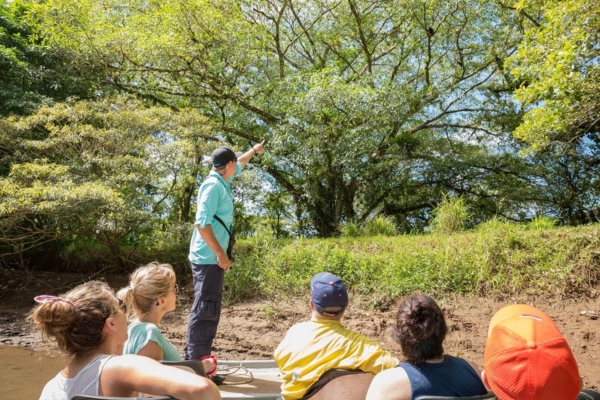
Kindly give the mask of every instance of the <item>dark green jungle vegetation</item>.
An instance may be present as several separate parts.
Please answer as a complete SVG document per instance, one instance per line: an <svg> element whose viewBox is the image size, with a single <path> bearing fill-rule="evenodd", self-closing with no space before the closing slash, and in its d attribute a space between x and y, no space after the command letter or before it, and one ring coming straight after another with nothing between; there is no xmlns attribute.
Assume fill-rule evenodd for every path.
<svg viewBox="0 0 600 400"><path fill-rule="evenodd" d="M598 227L600 208L600 2L590 0L176 0L0 0L0 271L128 272L141 263L156 260L172 263L183 272L194 217L196 189L210 168L203 158L222 143L243 151L265 138L266 150L233 185L236 204L237 264L227 278L232 299L259 293L303 290L308 275L324 268L342 275L356 291L385 299L415 288L435 292L482 293L532 290L567 295L598 282Z"/></svg>

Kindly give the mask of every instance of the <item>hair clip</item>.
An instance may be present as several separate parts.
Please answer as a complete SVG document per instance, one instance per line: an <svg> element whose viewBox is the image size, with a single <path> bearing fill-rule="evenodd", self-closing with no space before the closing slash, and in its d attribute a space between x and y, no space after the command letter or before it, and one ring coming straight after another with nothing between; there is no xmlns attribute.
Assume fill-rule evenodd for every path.
<svg viewBox="0 0 600 400"><path fill-rule="evenodd" d="M77 309L76 305L70 300L60 297L49 295L41 295L35 297L34 300L38 303L42 304L50 302L63 301L68 303L76 309Z"/></svg>

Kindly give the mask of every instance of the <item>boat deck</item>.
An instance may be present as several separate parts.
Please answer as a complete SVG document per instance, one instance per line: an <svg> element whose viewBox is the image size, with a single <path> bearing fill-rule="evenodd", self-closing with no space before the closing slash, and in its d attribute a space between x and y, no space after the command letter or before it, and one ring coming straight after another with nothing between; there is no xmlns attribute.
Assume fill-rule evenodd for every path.
<svg viewBox="0 0 600 400"><path fill-rule="evenodd" d="M222 398L231 400L238 399L273 400L280 399L281 378L281 374L274 361L270 360L247 360L243 361L219 361L219 368L218 373L227 376L224 384L219 386Z"/></svg>

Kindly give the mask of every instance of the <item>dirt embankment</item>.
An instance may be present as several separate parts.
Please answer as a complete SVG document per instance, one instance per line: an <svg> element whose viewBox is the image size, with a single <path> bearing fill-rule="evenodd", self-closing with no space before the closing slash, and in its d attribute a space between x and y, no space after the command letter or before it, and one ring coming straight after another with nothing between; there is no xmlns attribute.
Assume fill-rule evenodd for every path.
<svg viewBox="0 0 600 400"><path fill-rule="evenodd" d="M571 299L523 298L491 298L453 296L436 299L444 311L449 329L449 334L445 342L446 353L463 355L481 364L489 320L496 311L505 305L517 302L524 302L540 308L549 314L556 322L568 341L577 360L586 388L600 390L600 297ZM308 298L289 299L264 299L232 305L223 309L219 330L214 346L214 354L221 359L271 359L274 350L291 325L309 318ZM29 277L4 276L0 281L0 343L38 348L46 347L35 330L25 321L25 317L34 305L33 296L41 294L58 294L87 278L76 274L43 274ZM394 353L400 358L399 346L391 340L390 333L396 310L394 305L386 309L369 309L366 302L351 297L351 304L343 320L346 326L380 342L384 348ZM177 310L164 317L162 328L164 333L181 351L185 344L186 329L190 306L193 299L193 288L189 283L182 288ZM105 277L116 290L127 283L126 278L121 276Z"/></svg>

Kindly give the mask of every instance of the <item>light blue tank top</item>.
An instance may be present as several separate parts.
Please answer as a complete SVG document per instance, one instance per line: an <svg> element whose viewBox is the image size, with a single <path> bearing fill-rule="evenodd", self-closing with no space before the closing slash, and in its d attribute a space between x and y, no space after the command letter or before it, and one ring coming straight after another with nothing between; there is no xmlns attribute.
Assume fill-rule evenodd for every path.
<svg viewBox="0 0 600 400"><path fill-rule="evenodd" d="M133 321L128 327L129 338L124 345L123 354L137 354L149 341L153 341L159 345L163 350L163 360L170 361L181 361L181 356L175 347L166 339L165 339L157 326L151 323L144 323L137 321Z"/></svg>

